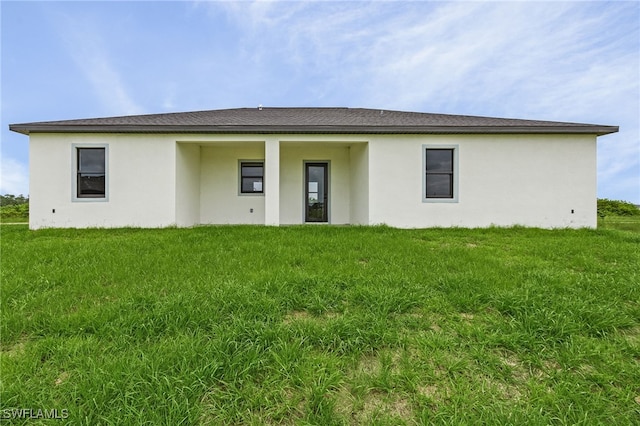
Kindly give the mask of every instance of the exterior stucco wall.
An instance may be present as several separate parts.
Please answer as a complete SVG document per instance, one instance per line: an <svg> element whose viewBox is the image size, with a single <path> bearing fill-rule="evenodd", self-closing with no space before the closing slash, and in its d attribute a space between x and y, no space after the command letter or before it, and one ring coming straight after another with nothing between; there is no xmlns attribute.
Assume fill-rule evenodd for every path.
<svg viewBox="0 0 640 426"><path fill-rule="evenodd" d="M562 135L428 135L424 136L388 136L372 139L369 152L370 224L383 223L396 227L475 227L520 225L546 228L563 227L596 227L596 136ZM422 202L423 145L455 145L458 150L458 202Z"/></svg>
<svg viewBox="0 0 640 426"><path fill-rule="evenodd" d="M257 160L264 161L264 142L231 142L211 145L201 145L200 176L200 220L202 224L265 224L265 198L263 194L240 194L239 183L239 160Z"/></svg>
<svg viewBox="0 0 640 426"><path fill-rule="evenodd" d="M176 205L176 226L193 226L200 223L200 146L196 144L192 144L176 143L176 179L175 183Z"/></svg>
<svg viewBox="0 0 640 426"><path fill-rule="evenodd" d="M350 173L351 178L350 195L350 224L364 225L369 224L369 174L368 143L358 143L350 146Z"/></svg>
<svg viewBox="0 0 640 426"><path fill-rule="evenodd" d="M280 149L280 224L304 224L304 161L329 161L329 224L350 224L350 167L349 146L341 143L323 142L282 142Z"/></svg>
<svg viewBox="0 0 640 426"><path fill-rule="evenodd" d="M385 224L401 228L447 226L475 227L520 225L542 227L596 227L596 137L592 135L268 135L280 171L277 179L268 180L277 185L278 195L270 201L277 207L269 214L282 224L304 223L304 161L330 161L330 224ZM50 227L190 226L196 224L265 224L265 195L239 195L239 160L265 160L266 136L254 135L36 134L30 135L30 228ZM451 145L458 149L458 202L423 202L423 150L425 145ZM74 145L99 144L108 146L108 200L73 201L73 185L76 175L73 165ZM264 180L273 171L266 167Z"/></svg>
<svg viewBox="0 0 640 426"><path fill-rule="evenodd" d="M60 134L31 134L30 139L30 229L48 227L123 227L127 226L160 227L175 224L175 143L163 135ZM77 171L73 169L74 145L103 144L108 146L108 199L73 201L73 187Z"/></svg>

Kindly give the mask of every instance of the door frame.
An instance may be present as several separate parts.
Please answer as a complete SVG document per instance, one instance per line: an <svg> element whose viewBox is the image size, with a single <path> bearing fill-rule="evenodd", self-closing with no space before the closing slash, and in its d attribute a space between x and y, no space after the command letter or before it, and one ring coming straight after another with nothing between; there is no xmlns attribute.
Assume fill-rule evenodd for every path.
<svg viewBox="0 0 640 426"><path fill-rule="evenodd" d="M303 223L311 223L309 224L318 223L320 224L325 223L330 223L331 217L331 192L330 188L331 182L331 164L330 160L304 160L303 165ZM308 166L323 166L325 169L325 194L326 199L325 206L325 213L322 221L309 221L308 218Z"/></svg>

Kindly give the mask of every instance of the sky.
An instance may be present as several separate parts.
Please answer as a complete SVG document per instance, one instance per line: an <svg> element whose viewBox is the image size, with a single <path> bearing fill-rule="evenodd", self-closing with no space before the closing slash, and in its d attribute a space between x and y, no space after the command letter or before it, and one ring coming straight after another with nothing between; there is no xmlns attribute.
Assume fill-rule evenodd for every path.
<svg viewBox="0 0 640 426"><path fill-rule="evenodd" d="M224 1L66 1L1 1L1 154L0 194L28 194L28 137L8 130L8 124L41 121L154 113L265 106L335 106L588 123L620 126L620 132L598 138L598 197L640 202L640 1L585 1L563 2L516 1L487 2L373 1Z"/></svg>

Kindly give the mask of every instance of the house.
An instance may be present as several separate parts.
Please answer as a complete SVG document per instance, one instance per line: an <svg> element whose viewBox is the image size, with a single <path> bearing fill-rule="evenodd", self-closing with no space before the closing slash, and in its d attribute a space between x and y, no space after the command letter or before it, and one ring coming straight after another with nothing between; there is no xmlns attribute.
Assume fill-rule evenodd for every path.
<svg viewBox="0 0 640 426"><path fill-rule="evenodd" d="M186 227L203 224L254 224L277 225L312 223L386 225L403 228L515 226L548 227L596 227L596 137L619 131L615 126L351 108L248 108L28 123L10 125L10 129L30 137L30 228L59 227Z"/></svg>

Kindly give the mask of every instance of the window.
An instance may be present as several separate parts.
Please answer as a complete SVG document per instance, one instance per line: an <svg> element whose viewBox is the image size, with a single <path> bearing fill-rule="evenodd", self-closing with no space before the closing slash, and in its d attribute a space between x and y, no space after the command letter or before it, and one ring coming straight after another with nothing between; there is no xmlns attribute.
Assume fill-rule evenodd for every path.
<svg viewBox="0 0 640 426"><path fill-rule="evenodd" d="M423 192L423 201L457 202L457 146L425 146L424 151L424 169Z"/></svg>
<svg viewBox="0 0 640 426"><path fill-rule="evenodd" d="M264 162L252 161L240 161L240 194L263 194Z"/></svg>
<svg viewBox="0 0 640 426"><path fill-rule="evenodd" d="M77 176L76 183L76 198L97 198L106 199L106 147L76 147L76 172Z"/></svg>

